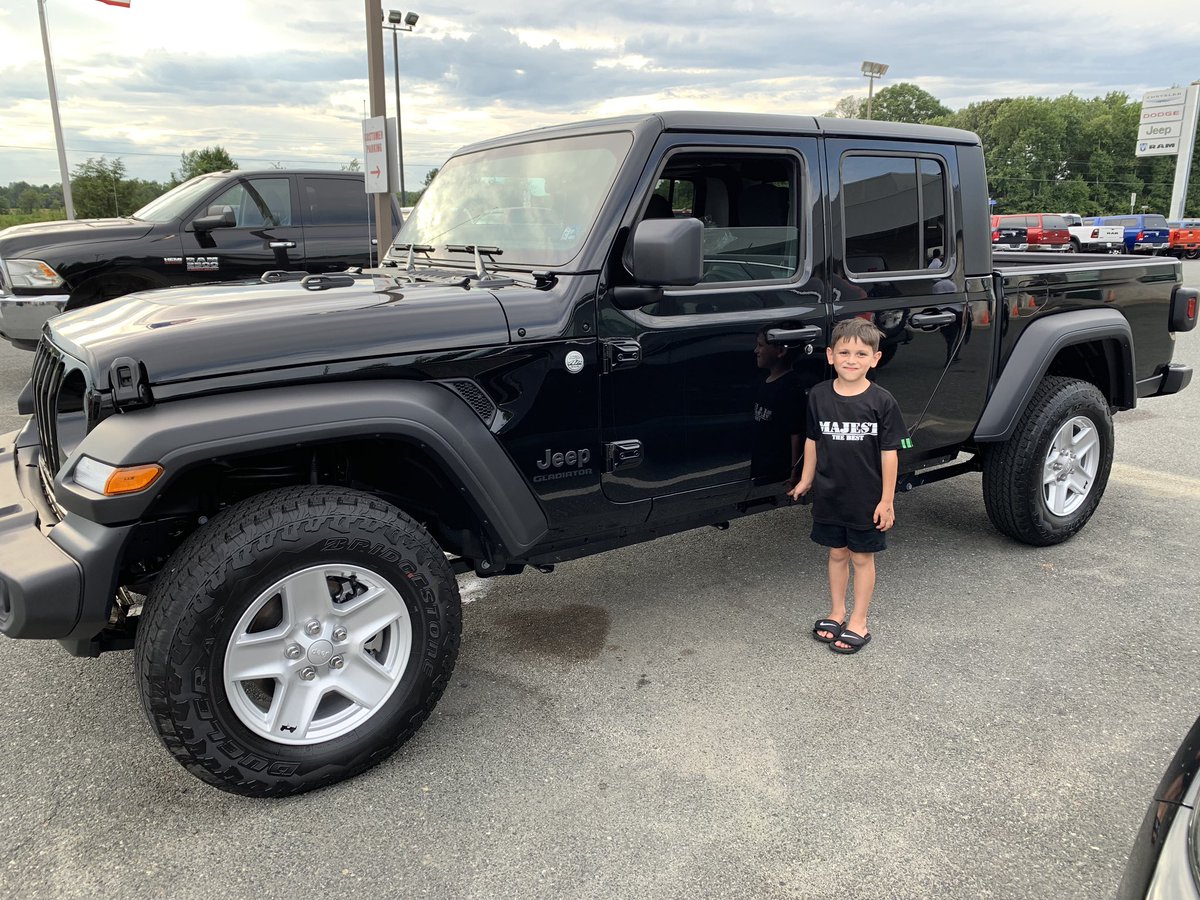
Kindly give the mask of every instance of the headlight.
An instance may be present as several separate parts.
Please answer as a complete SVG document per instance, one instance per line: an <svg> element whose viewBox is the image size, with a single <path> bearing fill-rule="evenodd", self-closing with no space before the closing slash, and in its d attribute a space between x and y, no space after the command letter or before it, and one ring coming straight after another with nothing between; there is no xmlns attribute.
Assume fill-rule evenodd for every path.
<svg viewBox="0 0 1200 900"><path fill-rule="evenodd" d="M10 259L5 262L12 287L42 288L54 288L63 285L64 281L53 268L41 260L29 259Z"/></svg>
<svg viewBox="0 0 1200 900"><path fill-rule="evenodd" d="M157 464L115 467L84 456L79 459L74 469L73 478L76 483L98 494L110 496L135 492L149 487L163 473L163 468Z"/></svg>

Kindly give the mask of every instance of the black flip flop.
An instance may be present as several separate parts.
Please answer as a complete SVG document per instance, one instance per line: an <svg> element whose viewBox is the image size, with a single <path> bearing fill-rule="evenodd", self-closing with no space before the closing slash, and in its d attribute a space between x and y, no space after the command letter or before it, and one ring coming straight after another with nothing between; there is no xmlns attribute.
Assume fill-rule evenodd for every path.
<svg viewBox="0 0 1200 900"><path fill-rule="evenodd" d="M834 641L829 643L831 651L841 654L855 654L870 642L872 634L869 632L865 635L861 635L848 629L844 629L836 640L849 645L845 648L838 647Z"/></svg>
<svg viewBox="0 0 1200 900"><path fill-rule="evenodd" d="M813 625L813 635L814 639L820 642L829 644L839 639L846 626L846 622L839 622L829 619L820 619ZM819 635L819 631L827 631L834 636L827 638Z"/></svg>

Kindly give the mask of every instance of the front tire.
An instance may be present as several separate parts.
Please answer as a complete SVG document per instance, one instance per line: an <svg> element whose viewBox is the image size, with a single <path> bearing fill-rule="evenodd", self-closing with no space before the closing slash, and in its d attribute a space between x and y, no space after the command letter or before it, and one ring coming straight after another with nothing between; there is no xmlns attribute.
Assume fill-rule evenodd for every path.
<svg viewBox="0 0 1200 900"><path fill-rule="evenodd" d="M190 537L173 556L148 597L136 641L136 666L143 708L167 749L195 776L223 790L250 796L280 796L307 791L346 779L385 759L416 732L438 701L453 671L461 635L461 608L457 584L440 548L425 529L398 509L363 492L329 487L300 487L267 492L228 509Z"/></svg>
<svg viewBox="0 0 1200 900"><path fill-rule="evenodd" d="M1103 495L1111 469L1113 453L1112 420L1106 400L1094 385L1072 378L1049 376L1042 381L1008 441L989 449L984 458L983 485L985 504L990 520L999 531L1019 541L1036 546L1047 546L1065 541L1081 529L1092 516Z"/></svg>

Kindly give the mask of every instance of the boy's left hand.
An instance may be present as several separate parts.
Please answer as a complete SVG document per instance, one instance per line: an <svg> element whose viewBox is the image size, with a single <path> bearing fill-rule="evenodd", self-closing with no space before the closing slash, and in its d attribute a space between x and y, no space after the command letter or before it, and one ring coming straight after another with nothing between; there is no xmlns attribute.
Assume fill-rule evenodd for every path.
<svg viewBox="0 0 1200 900"><path fill-rule="evenodd" d="M877 530L886 531L890 529L894 524L895 518L893 504L889 502L881 501L875 509L873 517Z"/></svg>

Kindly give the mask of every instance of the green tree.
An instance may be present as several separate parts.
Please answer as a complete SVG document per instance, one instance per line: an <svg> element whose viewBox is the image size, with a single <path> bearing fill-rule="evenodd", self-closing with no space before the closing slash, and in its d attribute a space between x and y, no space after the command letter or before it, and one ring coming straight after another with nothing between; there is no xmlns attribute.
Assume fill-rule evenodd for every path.
<svg viewBox="0 0 1200 900"><path fill-rule="evenodd" d="M125 165L120 158L109 161L103 156L98 159L91 158L75 167L71 176L73 198L76 215L81 218L115 217L121 215L121 184L125 174ZM125 211L130 213L131 209L127 204Z"/></svg>
<svg viewBox="0 0 1200 900"><path fill-rule="evenodd" d="M356 172L361 171L361 164L358 158L353 158L348 164L341 166L341 170L344 171Z"/></svg>
<svg viewBox="0 0 1200 900"><path fill-rule="evenodd" d="M167 186L154 182L126 178L125 164L119 157L110 161L103 157L98 160L91 158L74 169L71 176L73 197L76 214L81 218L91 218L128 216L162 193Z"/></svg>
<svg viewBox="0 0 1200 900"><path fill-rule="evenodd" d="M861 118L865 117L866 99L852 95L848 95L841 98L832 110L826 112L824 116L834 118Z"/></svg>
<svg viewBox="0 0 1200 900"><path fill-rule="evenodd" d="M16 206L27 213L31 213L36 208L43 208L41 198L38 191L31 187L28 187L21 191L17 200Z"/></svg>
<svg viewBox="0 0 1200 900"><path fill-rule="evenodd" d="M876 120L920 124L927 123L934 119L950 115L952 111L932 95L914 84L906 82L900 82L880 90L874 97L871 104L872 118Z"/></svg>
<svg viewBox="0 0 1200 900"><path fill-rule="evenodd" d="M233 160L224 148L217 145L197 150L193 150L182 153L180 159L180 169L177 175L174 171L171 176L174 183L181 183L202 174L239 168L238 164Z"/></svg>

